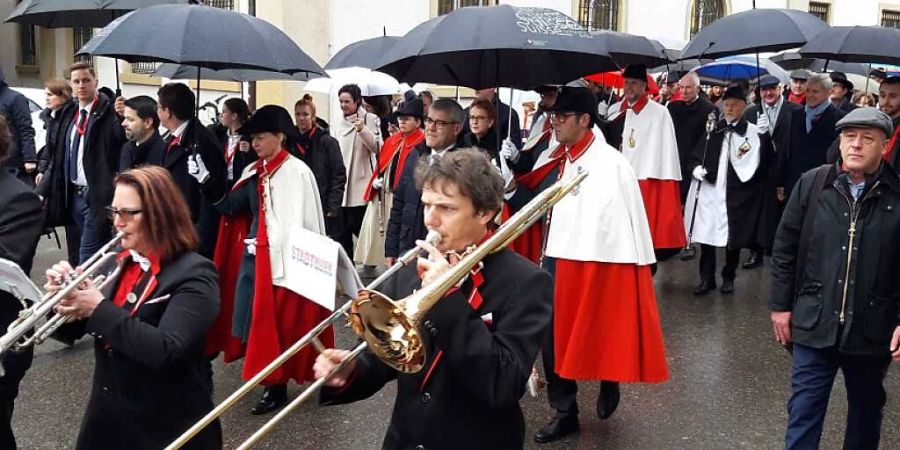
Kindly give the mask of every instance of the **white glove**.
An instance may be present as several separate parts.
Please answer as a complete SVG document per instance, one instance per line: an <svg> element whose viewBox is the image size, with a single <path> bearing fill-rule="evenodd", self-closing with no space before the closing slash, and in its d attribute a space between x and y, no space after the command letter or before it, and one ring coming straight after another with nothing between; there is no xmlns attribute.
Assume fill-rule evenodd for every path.
<svg viewBox="0 0 900 450"><path fill-rule="evenodd" d="M517 161L519 156L520 151L509 139L505 139L502 143L500 154L502 158L513 162Z"/></svg>
<svg viewBox="0 0 900 450"><path fill-rule="evenodd" d="M256 255L257 238L252 238L254 239L244 239L244 242L247 247L247 252L251 255Z"/></svg>
<svg viewBox="0 0 900 450"><path fill-rule="evenodd" d="M373 181L372 187L376 190L380 190L384 187L384 182L383 177L378 177Z"/></svg>
<svg viewBox="0 0 900 450"><path fill-rule="evenodd" d="M507 163L507 158L499 158L500 162L500 174L503 179L504 185L504 189L508 188L511 184L514 178L513 172L510 169Z"/></svg>
<svg viewBox="0 0 900 450"><path fill-rule="evenodd" d="M208 179L210 175L209 171L205 165L200 155L190 155L188 158L188 171L191 176L195 178L198 182L202 184Z"/></svg>
<svg viewBox="0 0 900 450"><path fill-rule="evenodd" d="M708 172L707 171L703 166L697 165L693 170L692 175L695 179L699 181L703 181Z"/></svg>
<svg viewBox="0 0 900 450"><path fill-rule="evenodd" d="M758 115L756 124L759 129L760 134L767 133L770 131L770 126L771 126L769 118L767 114L760 112Z"/></svg>

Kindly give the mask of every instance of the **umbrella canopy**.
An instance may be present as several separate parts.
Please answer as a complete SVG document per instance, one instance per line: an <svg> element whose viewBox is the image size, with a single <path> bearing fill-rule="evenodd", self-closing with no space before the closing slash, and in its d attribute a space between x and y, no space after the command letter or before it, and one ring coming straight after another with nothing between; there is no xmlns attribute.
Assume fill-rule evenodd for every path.
<svg viewBox="0 0 900 450"><path fill-rule="evenodd" d="M398 80L386 74L362 68L354 67L352 68L326 70L328 77L316 78L309 81L304 88L308 91L324 93L329 93L347 84L354 84L358 85L363 96L391 95L401 93L401 86Z"/></svg>
<svg viewBox="0 0 900 450"><path fill-rule="evenodd" d="M624 80L622 71L610 71L608 72L598 73L583 77L586 79L610 88L620 88L624 87ZM659 87L658 85L651 75L647 74L647 93L654 95L659 94Z"/></svg>
<svg viewBox="0 0 900 450"><path fill-rule="evenodd" d="M104 56L122 59L131 62L168 62L208 68L216 70L237 68L274 71L292 74L302 72L324 75L324 70L281 30L266 21L238 12L200 5L159 5L141 9L122 16L105 27L79 51L78 55ZM165 39L148 39L147 36L165 36Z"/></svg>
<svg viewBox="0 0 900 450"><path fill-rule="evenodd" d="M812 39L817 34L829 26L809 12L791 9L754 9L722 17L700 30L683 50L682 59L713 58L758 52L774 52L802 46Z"/></svg>
<svg viewBox="0 0 900 450"><path fill-rule="evenodd" d="M642 64L646 66L654 66L675 61L679 58L670 59L667 55L665 47L658 42L639 36L621 32L601 30L591 32L594 36L606 40L606 49L617 65L623 67L634 64Z"/></svg>
<svg viewBox="0 0 900 450"><path fill-rule="evenodd" d="M188 4L192 0L24 0L18 4L5 21L50 28L73 28L77 27L98 28L106 25L115 19L133 10L161 4Z"/></svg>
<svg viewBox="0 0 900 450"><path fill-rule="evenodd" d="M293 81L305 81L309 80L307 73L303 72L291 75L280 72L267 71L248 69L230 69L214 70L206 68L200 68L200 78L204 80L216 80L221 81L244 82L270 80ZM153 76L174 79L196 79L198 67L171 63L166 63L161 65L154 71Z"/></svg>
<svg viewBox="0 0 900 450"><path fill-rule="evenodd" d="M414 28L404 36L388 51L377 69L405 82L428 82L479 88L502 86L529 89L542 84L561 84L598 71L619 69L606 49L606 42L600 36L593 36L572 18L555 10L544 8L516 7L504 4L490 7L465 7L427 21Z"/></svg>
<svg viewBox="0 0 900 450"><path fill-rule="evenodd" d="M816 36L814 40L803 46L798 52L802 57L829 59L845 62L868 63L900 64L900 29L872 26L840 26L827 29Z"/></svg>
<svg viewBox="0 0 900 450"><path fill-rule="evenodd" d="M731 56L733 57L722 58L716 61L700 66L694 70L701 79L702 82L717 84L726 84L731 81L738 80L749 80L754 81L763 75L770 74L784 82L788 80L788 75L776 65L765 59L761 59L758 68L754 57L740 56Z"/></svg>
<svg viewBox="0 0 900 450"><path fill-rule="evenodd" d="M863 75L852 73L846 73L847 79L854 84L854 88L857 90L864 91L875 95L879 95L880 83Z"/></svg>
<svg viewBox="0 0 900 450"><path fill-rule="evenodd" d="M346 46L336 53L326 65L326 70L354 67L373 69L378 66L381 61L382 57L401 37L396 36L382 36L352 43Z"/></svg>
<svg viewBox="0 0 900 450"><path fill-rule="evenodd" d="M796 52L784 52L770 57L769 60L786 70L805 69L815 72L837 71L849 74L852 73L867 76L869 72L868 65L857 63L846 63L827 59L811 58L805 58Z"/></svg>

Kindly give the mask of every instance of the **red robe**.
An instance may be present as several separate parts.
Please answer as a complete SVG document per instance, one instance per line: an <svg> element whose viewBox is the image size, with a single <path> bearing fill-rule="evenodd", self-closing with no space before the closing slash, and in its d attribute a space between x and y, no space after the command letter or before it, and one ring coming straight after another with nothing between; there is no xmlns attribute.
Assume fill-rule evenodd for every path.
<svg viewBox="0 0 900 450"><path fill-rule="evenodd" d="M399 181L408 155L418 144L424 141L424 132L419 128L417 128L408 135L398 132L393 134L385 141L379 154L377 171L373 171L373 174L367 186L363 197L366 202L371 201L375 195L373 187L374 181L386 171L392 160L399 150L400 154L398 160L397 166L393 173L397 175L392 177L392 182L391 191L395 188Z"/></svg>
<svg viewBox="0 0 900 450"><path fill-rule="evenodd" d="M638 181L641 191L655 249L672 249L685 247L687 243L683 220L683 213L680 196L680 181L671 180L645 179Z"/></svg>
<svg viewBox="0 0 900 450"><path fill-rule="evenodd" d="M247 237L251 223L251 215L247 213L233 216L222 216L220 220L219 229L213 261L218 270L220 286L220 311L207 336L205 348L205 355L211 357L220 352L224 352L223 361L227 363L240 359L244 353L244 346L240 339L232 335L232 323L234 308L235 293L240 266L246 246L243 241ZM248 180L234 185L235 190Z"/></svg>

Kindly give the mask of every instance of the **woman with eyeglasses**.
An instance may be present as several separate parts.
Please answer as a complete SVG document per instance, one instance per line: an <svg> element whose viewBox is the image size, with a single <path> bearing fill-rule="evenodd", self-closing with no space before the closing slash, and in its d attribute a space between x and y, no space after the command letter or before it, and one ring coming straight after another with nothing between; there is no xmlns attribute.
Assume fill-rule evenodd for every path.
<svg viewBox="0 0 900 450"><path fill-rule="evenodd" d="M95 370L92 390L76 445L76 449L158 449L164 447L212 409L211 387L201 371L205 336L218 312L218 277L213 263L195 252L198 240L186 203L166 168L146 166L124 172L116 177L114 197L108 211L115 229L123 235L111 280L101 291L90 281L85 282L59 303L55 312L68 316L71 321L57 331L56 337L69 342L89 333L95 338ZM217 422L194 437L189 449L221 449L221 429ZM65 280L77 272L68 262L60 262L47 270L45 290L57 291Z"/></svg>
<svg viewBox="0 0 900 450"><path fill-rule="evenodd" d="M495 166L499 166L499 160L497 127L495 126L496 116L496 110L489 100L477 100L469 107L468 117L469 131L464 134L463 139L465 146L472 146L480 148L488 152Z"/></svg>

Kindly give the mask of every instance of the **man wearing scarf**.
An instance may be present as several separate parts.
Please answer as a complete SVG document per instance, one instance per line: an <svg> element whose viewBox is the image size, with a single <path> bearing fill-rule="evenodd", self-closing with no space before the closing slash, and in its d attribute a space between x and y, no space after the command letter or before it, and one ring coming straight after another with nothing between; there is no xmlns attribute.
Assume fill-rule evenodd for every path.
<svg viewBox="0 0 900 450"><path fill-rule="evenodd" d="M559 440L579 429L576 380L602 381L596 405L597 414L604 419L610 417L619 403L619 382L662 382L669 378L650 265L655 262L651 237L638 182L628 161L605 142L596 125L596 97L586 88L564 87L551 111L554 130L558 143L530 174L517 180L514 193L508 194L509 205L520 207L538 193L558 180L568 181L585 169L589 174L579 187L555 205L546 219L547 235L542 264L555 278L553 329L543 347L543 362L548 384L548 399L555 412L554 420L535 434L534 440L541 443Z"/></svg>
<svg viewBox="0 0 900 450"><path fill-rule="evenodd" d="M769 164L774 156L768 131L769 123L766 115L760 116L758 124L751 124L742 116L747 106L746 93L738 86L727 88L723 97L723 120L719 121L711 135L708 145L699 144L692 155L693 175L695 180L688 195L684 218L685 228L692 231L692 241L700 244L700 283L694 290L694 295L704 295L716 286L715 272L717 247L726 247L726 262L722 272L721 293L733 293L737 266L741 248L753 247L757 241L759 217L762 207Z"/></svg>
<svg viewBox="0 0 900 450"><path fill-rule="evenodd" d="M647 69L641 65L631 65L623 71L624 85L624 99L610 108L608 115L610 121L608 138L610 145L619 150L631 164L639 183L650 228L657 259L663 260L675 254L685 247L685 234L683 226L680 187L682 176L676 134L671 116L665 107L650 100L647 94Z"/></svg>
<svg viewBox="0 0 900 450"><path fill-rule="evenodd" d="M811 74L807 69L796 69L790 73L790 85L789 89L785 95L789 102L801 105L806 105L806 84Z"/></svg>
<svg viewBox="0 0 900 450"><path fill-rule="evenodd" d="M785 182L785 192L789 194L803 173L825 163L828 150L835 142L839 134L834 125L846 114L833 106L829 98L832 87L832 81L828 75L815 74L809 77L805 84L806 90L805 121L806 129L804 148L791 152L786 163Z"/></svg>
<svg viewBox="0 0 900 450"><path fill-rule="evenodd" d="M399 130L387 139L379 153L378 164L366 188L363 198L368 204L353 258L358 263L366 265L379 265L385 261L385 233L390 214L394 190L397 186L410 152L426 138L421 126L423 114L423 102L415 98L403 104L396 114Z"/></svg>

